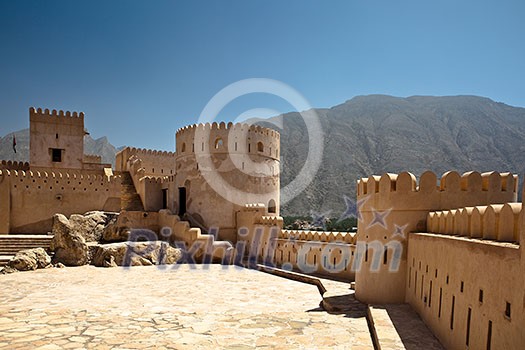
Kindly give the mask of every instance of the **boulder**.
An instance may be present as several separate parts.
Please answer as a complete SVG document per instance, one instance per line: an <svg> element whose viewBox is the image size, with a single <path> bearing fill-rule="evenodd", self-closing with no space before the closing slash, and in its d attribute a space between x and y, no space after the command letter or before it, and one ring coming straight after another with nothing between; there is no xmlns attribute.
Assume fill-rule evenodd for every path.
<svg viewBox="0 0 525 350"><path fill-rule="evenodd" d="M102 234L102 240L106 242L118 242L127 241L131 230L129 227L122 225L117 224L115 220L108 225L104 230Z"/></svg>
<svg viewBox="0 0 525 350"><path fill-rule="evenodd" d="M54 236L51 242L51 249L55 252L54 259L55 262L60 262L68 266L79 266L87 264L90 262L90 256L87 244L83 234L79 231L78 226L73 226L71 222L62 214L55 214L53 220L53 226L52 231Z"/></svg>
<svg viewBox="0 0 525 350"><path fill-rule="evenodd" d="M103 233L107 226L119 215L115 213L110 213L97 211L93 211L84 214L84 215L73 214L69 219L69 221L75 231L79 232L84 238L86 242L99 242L102 238Z"/></svg>
<svg viewBox="0 0 525 350"><path fill-rule="evenodd" d="M172 247L166 242L154 241L148 242L125 242L97 245L92 257L92 264L99 267L126 266L136 266L174 264L181 259L182 253L180 249Z"/></svg>
<svg viewBox="0 0 525 350"><path fill-rule="evenodd" d="M35 248L33 249L21 250L8 262L8 266L19 271L24 271L35 270L38 268L45 268L51 266L51 259L50 257L43 248Z"/></svg>
<svg viewBox="0 0 525 350"><path fill-rule="evenodd" d="M4 268L0 269L0 274L9 274L11 273L18 272L18 270L7 265Z"/></svg>
<svg viewBox="0 0 525 350"><path fill-rule="evenodd" d="M90 242L96 244L102 239L103 233L110 222L114 222L118 214L95 211L83 215L73 214L68 220L63 214L56 214L53 219L53 231L54 237L51 243L51 249L55 252L54 261L62 263L69 266L80 266L90 263L93 250L90 247Z"/></svg>

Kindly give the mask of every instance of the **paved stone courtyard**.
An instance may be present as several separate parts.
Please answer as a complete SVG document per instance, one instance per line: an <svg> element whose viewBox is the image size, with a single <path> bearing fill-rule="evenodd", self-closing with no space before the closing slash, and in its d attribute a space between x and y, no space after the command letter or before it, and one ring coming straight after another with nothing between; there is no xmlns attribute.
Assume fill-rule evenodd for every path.
<svg viewBox="0 0 525 350"><path fill-rule="evenodd" d="M90 266L60 269L48 269L0 276L0 349L160 349L166 348L185 349L224 348L233 349L270 348L275 349L374 349L365 317L348 314L331 314L319 309L320 295L316 287L252 270L212 265L205 269L201 266L192 269L187 265L179 265L174 269L170 267L162 270L154 266L126 268L97 268Z"/></svg>

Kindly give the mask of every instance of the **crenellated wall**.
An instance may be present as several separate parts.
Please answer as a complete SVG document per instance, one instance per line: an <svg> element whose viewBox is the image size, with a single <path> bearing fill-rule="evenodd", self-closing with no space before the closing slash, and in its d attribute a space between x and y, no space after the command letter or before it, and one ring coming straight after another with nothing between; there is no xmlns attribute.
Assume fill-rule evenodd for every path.
<svg viewBox="0 0 525 350"><path fill-rule="evenodd" d="M0 170L11 170L24 171L28 171L30 167L29 163L27 162L9 161L2 160L0 164Z"/></svg>
<svg viewBox="0 0 525 350"><path fill-rule="evenodd" d="M428 212L465 207L472 207L516 201L517 195L517 176L507 173L500 174L494 172L481 174L477 172L469 172L462 175L452 171L444 174L439 181L433 172L424 172L418 182L413 174L406 172L399 174L385 174L381 176L373 176L359 180L357 186L357 197L360 216L358 223L357 243L364 243L366 249L362 267L356 274L356 297L364 302L373 303L397 303L404 302L407 270L407 238L409 232L426 232Z"/></svg>
<svg viewBox="0 0 525 350"><path fill-rule="evenodd" d="M213 123L197 124L184 127L178 130L176 134L176 147L178 156L193 154L200 152L223 153L244 155L248 154L253 155L258 155L279 160L280 154L280 134L275 130L255 125L240 123L233 124L231 122L227 124L223 122L217 123Z"/></svg>
<svg viewBox="0 0 525 350"><path fill-rule="evenodd" d="M504 242L519 243L520 215L522 208L522 203L507 203L503 204L495 204L487 206L468 207L442 211L438 211L430 212L427 217L427 232L451 235L455 235Z"/></svg>
<svg viewBox="0 0 525 350"><path fill-rule="evenodd" d="M83 213L94 210L120 211L120 177L116 176L110 177L99 175L93 175L80 170L70 170L66 172L14 171L0 170L0 195L2 196L1 209L3 219L0 233L4 234L11 233L45 233L51 230L52 224L52 218L55 213L61 213L68 216L75 213Z"/></svg>
<svg viewBox="0 0 525 350"><path fill-rule="evenodd" d="M275 241L274 263L279 267L291 268L296 271L308 274L322 275L347 281L354 281L356 266L354 262L356 249L354 233L346 232L295 231L287 230L281 230L279 237Z"/></svg>
<svg viewBox="0 0 525 350"><path fill-rule="evenodd" d="M354 234L347 232L334 232L300 231L283 230L283 218L268 215L264 204L248 204L237 214L238 230L238 241L245 241L245 254L251 260L285 269L290 269L307 274L323 275L348 281L353 281L356 267L354 264L355 246Z"/></svg>
<svg viewBox="0 0 525 350"><path fill-rule="evenodd" d="M141 164L144 170L144 176L164 176L173 175L175 172L175 153L173 152L144 149L131 147L127 147L117 153L116 158L116 171L129 171L127 164L128 160L134 156L141 160Z"/></svg>

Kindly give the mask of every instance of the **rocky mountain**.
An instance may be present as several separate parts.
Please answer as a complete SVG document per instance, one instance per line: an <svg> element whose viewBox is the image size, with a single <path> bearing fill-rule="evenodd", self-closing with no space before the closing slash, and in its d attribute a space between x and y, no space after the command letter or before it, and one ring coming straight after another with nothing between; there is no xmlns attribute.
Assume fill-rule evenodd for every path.
<svg viewBox="0 0 525 350"><path fill-rule="evenodd" d="M1 138L0 139L0 160L7 160L20 161L29 162L29 141L30 137L29 133L29 129L24 129L7 135ZM117 153L117 149L108 141L107 137L102 137L95 140L88 135L84 136L84 154L93 154L102 156L103 163L111 163L113 166L115 162L115 154ZM12 145L13 145L13 134L16 139L16 153L14 153Z"/></svg>
<svg viewBox="0 0 525 350"><path fill-rule="evenodd" d="M463 172L471 170L484 171L509 171L519 174L522 180L525 169L525 109L513 107L484 98L473 96L430 97L418 96L403 98L381 95L359 96L332 108L315 109L322 127L323 161L311 184L299 195L282 207L282 215L304 215L329 213L333 217L338 217L345 209L344 195L355 199L355 181L361 177L388 172L396 173L407 170L418 176L426 170L432 170L439 175L448 170ZM307 127L300 114L295 112L285 114L259 123L275 128L274 124L282 123L281 138L281 179L282 187L291 182L301 170L307 158L309 142ZM28 160L29 130L15 132L17 140L17 155L12 152L12 133L0 139L0 159ZM111 145L105 137L95 140L87 136L85 142L86 153L102 155L104 162L114 163L115 147Z"/></svg>
<svg viewBox="0 0 525 350"><path fill-rule="evenodd" d="M282 207L282 212L291 215L331 212L330 216L337 217L346 209L343 194L355 199L356 180L362 177L387 172L397 173L408 170L417 176L429 169L440 175L448 170L465 171L509 171L519 174L522 179L525 168L525 109L513 107L484 98L473 96L434 97L418 96L403 98L380 95L356 97L340 105L327 109L316 109L324 134L323 140L324 148L323 162L312 183L304 192ZM299 172L305 161L308 150L308 137L305 124L298 113L289 113L270 121L284 124L281 139L282 187Z"/></svg>

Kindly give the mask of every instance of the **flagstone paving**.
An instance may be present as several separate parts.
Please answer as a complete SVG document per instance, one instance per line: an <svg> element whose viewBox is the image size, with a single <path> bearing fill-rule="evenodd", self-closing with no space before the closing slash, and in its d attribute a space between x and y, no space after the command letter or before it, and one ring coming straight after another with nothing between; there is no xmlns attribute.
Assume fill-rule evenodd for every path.
<svg viewBox="0 0 525 350"><path fill-rule="evenodd" d="M215 348L242 349L262 348L285 349L373 349L366 319L361 313L330 314L319 309L320 296L316 287L253 270L212 265L207 269L183 265L162 270L156 267L110 268L106 269L89 266L74 268L40 270L0 276L0 349L7 349L200 349Z"/></svg>

